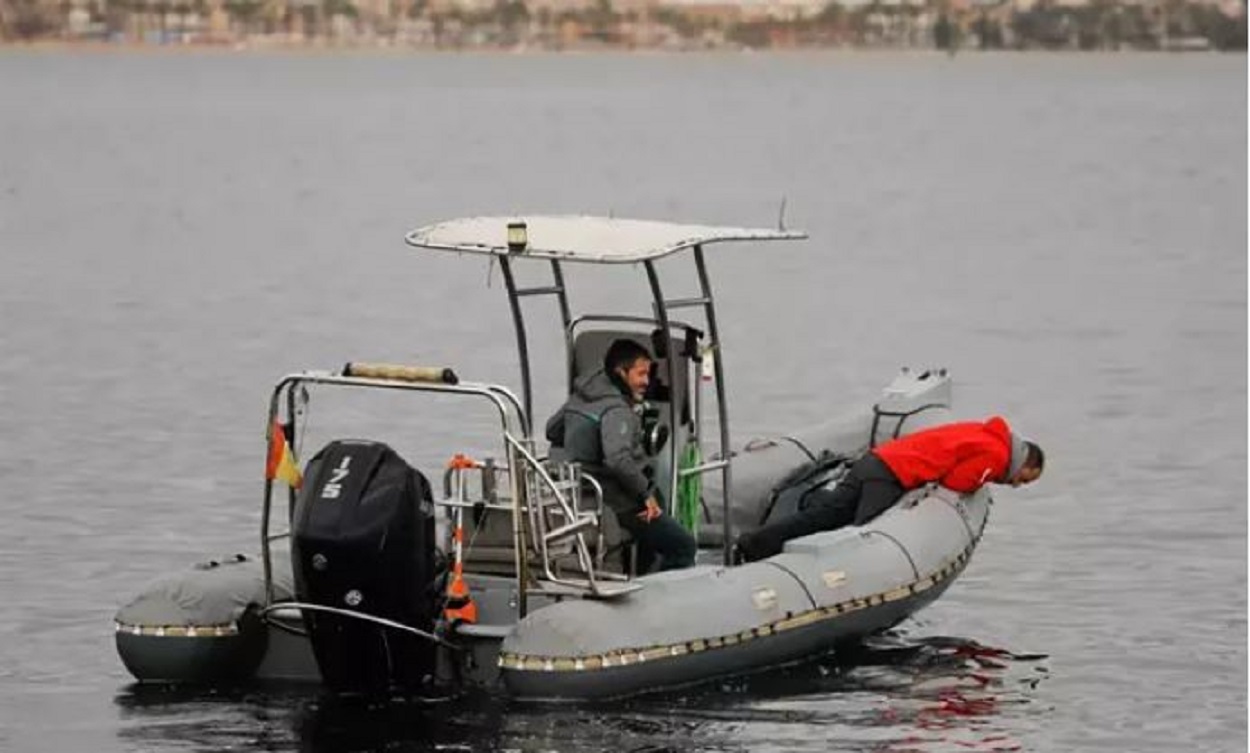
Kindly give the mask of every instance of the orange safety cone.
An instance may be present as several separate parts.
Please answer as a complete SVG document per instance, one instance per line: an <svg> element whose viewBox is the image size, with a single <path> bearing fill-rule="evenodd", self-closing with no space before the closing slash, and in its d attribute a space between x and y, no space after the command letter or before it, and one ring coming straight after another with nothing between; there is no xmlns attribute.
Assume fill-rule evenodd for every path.
<svg viewBox="0 0 1250 753"><path fill-rule="evenodd" d="M448 586L444 616L449 622L463 622L472 624L477 622L477 607L463 578L461 563L457 562L454 567L453 574Z"/></svg>
<svg viewBox="0 0 1250 753"><path fill-rule="evenodd" d="M463 518L463 508L457 508L455 512L455 527L453 533L454 559L452 576L448 584L443 618L452 623L461 622L473 624L477 622L477 607L463 578L463 549L464 541ZM457 499L463 499L463 479L459 477L459 472L478 466L475 460L457 452L449 463L449 468L457 470Z"/></svg>

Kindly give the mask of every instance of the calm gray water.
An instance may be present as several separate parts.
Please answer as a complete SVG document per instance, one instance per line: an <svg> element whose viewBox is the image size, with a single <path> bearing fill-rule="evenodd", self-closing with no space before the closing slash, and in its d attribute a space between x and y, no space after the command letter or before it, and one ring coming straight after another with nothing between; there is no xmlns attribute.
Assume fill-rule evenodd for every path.
<svg viewBox="0 0 1250 753"><path fill-rule="evenodd" d="M1244 56L808 55L778 56L338 56L52 54L0 51L0 694L0 749L18 751L418 750L643 751L835 750L1234 751L1246 749L1247 318L1246 63ZM453 364L464 377L517 383L501 281L476 260L419 255L402 246L402 233L422 223L471 213L583 212L714 223L774 225L783 196L788 224L811 232L807 244L717 249L711 265L721 304L736 436L783 431L870 402L901 364L952 368L962 414L1001 412L1048 449L1048 475L1032 489L1001 492L983 546L956 587L877 648L786 672L613 707L518 708L487 697L440 708L349 709L301 688L206 695L138 692L112 650L111 613L152 576L203 557L255 548L266 390L283 372L365 359ZM453 408L384 414L370 435L409 442L411 458L434 464L456 450ZM646 286L640 269L574 276L576 307L641 306ZM534 336L552 364L539 405L553 408L559 379L553 331ZM1000 648L1015 656L984 657L976 646Z"/></svg>

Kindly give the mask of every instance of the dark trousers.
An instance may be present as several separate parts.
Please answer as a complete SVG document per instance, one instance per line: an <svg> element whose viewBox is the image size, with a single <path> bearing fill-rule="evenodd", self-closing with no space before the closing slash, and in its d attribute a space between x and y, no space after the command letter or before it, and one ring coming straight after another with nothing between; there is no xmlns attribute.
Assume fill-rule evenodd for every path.
<svg viewBox="0 0 1250 753"><path fill-rule="evenodd" d="M694 564L697 550L697 544L692 534L673 518L665 514L649 522L642 521L634 511L617 514L621 527L629 531L637 545L638 560L635 564L636 573L640 575L650 570L657 556L661 559L659 570L669 570L689 567Z"/></svg>
<svg viewBox="0 0 1250 753"><path fill-rule="evenodd" d="M780 553L786 541L821 531L832 530L849 525L861 525L871 520L896 503L906 491L888 467L871 452L852 465L843 479L832 489L817 489L808 494L805 508L794 514L740 537L737 544L741 558L747 561L762 559Z"/></svg>

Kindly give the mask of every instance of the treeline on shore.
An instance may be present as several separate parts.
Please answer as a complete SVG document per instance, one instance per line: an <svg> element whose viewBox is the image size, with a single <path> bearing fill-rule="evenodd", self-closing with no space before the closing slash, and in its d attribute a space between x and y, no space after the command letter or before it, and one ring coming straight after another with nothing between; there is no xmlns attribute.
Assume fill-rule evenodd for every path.
<svg viewBox="0 0 1250 753"><path fill-rule="evenodd" d="M647 48L661 49L878 47L958 49L1138 50L1246 50L1246 6L1177 0L1149 2L1043 0L1027 5L1010 2L953 5L949 0L924 0L848 5L833 1L813 15L788 17L707 11L709 6L654 6L643 11L615 9L609 0L599 0L592 6L555 11L545 5L532 11L523 0L496 0L495 5L477 10L424 0L165 0L0 0L0 38L9 42L46 39L165 44L380 45L433 49L516 48L538 49Z"/></svg>

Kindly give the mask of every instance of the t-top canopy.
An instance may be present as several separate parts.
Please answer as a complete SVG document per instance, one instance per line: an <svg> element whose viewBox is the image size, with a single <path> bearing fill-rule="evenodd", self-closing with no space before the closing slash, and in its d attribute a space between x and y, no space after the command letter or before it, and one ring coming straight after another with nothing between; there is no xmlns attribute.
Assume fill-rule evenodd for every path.
<svg viewBox="0 0 1250 753"><path fill-rule="evenodd" d="M768 241L805 239L807 234L799 231L708 226L587 216L531 216L512 217L478 217L452 220L420 228L407 234L406 242L414 247L520 258L538 258L590 263L630 263L654 260L690 247L728 241Z"/></svg>

